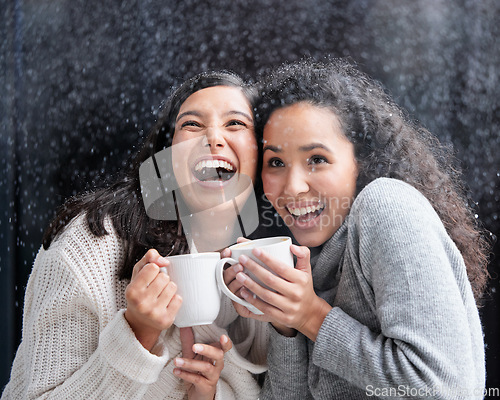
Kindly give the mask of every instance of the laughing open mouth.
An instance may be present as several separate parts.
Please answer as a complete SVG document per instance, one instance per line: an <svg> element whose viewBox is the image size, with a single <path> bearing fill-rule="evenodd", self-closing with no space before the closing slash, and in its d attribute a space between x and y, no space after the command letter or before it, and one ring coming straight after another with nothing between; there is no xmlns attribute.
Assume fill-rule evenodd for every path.
<svg viewBox="0 0 500 400"><path fill-rule="evenodd" d="M315 205L310 205L303 207L297 207L290 205L286 206L287 211L298 221L307 221L313 219L321 214L325 207L324 204L319 203Z"/></svg>
<svg viewBox="0 0 500 400"><path fill-rule="evenodd" d="M194 176L200 181L204 182L217 181L228 181L235 175L236 171L236 167L230 162L225 160L217 159L203 159L195 164L193 171Z"/></svg>

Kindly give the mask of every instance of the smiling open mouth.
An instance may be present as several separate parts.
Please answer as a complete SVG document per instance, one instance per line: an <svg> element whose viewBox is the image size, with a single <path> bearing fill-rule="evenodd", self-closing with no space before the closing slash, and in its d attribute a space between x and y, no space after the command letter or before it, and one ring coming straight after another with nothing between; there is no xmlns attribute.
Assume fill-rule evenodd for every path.
<svg viewBox="0 0 500 400"><path fill-rule="evenodd" d="M303 207L297 207L290 205L286 206L287 211L291 214L294 219L299 222L306 222L311 220L315 218L321 214L325 208L324 204L319 203L315 205L310 205Z"/></svg>
<svg viewBox="0 0 500 400"><path fill-rule="evenodd" d="M218 159L205 159L196 163L193 170L193 173L196 178L197 179L202 182L221 181L227 181L231 179L235 174L236 170L235 166L231 163L227 161Z"/></svg>

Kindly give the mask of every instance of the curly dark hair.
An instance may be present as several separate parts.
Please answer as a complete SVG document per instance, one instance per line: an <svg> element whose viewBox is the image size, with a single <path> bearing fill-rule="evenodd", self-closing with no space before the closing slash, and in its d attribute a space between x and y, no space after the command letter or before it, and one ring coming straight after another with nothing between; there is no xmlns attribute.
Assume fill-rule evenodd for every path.
<svg viewBox="0 0 500 400"><path fill-rule="evenodd" d="M164 255L175 255L190 252L180 221L162 221L147 217L142 198L139 177L139 168L144 161L156 153L172 145L176 117L183 102L192 94L202 89L217 86L228 86L241 88L242 92L253 107L256 97L255 88L245 83L241 77L230 71L213 71L199 74L180 85L170 96L160 111L157 121L149 133L138 153L133 156L125 171L109 186L71 198L62 205L44 233L43 246L46 250L68 223L80 214L85 214L90 231L98 237L108 234L103 224L106 216L110 218L118 235L124 241L126 253L120 273L120 279L130 279L134 265L148 249L154 248Z"/></svg>
<svg viewBox="0 0 500 400"><path fill-rule="evenodd" d="M468 200L466 188L461 180L461 174L450 148L443 145L426 129L408 116L407 112L398 106L382 86L344 59L331 59L321 62L309 59L281 65L260 80L260 98L256 105L256 131L260 148L259 168L262 164L262 138L264 126L274 110L299 102L304 102L333 111L339 119L344 134L353 143L359 171L357 182L357 193L369 183L379 177L389 177L404 181L415 187L429 200L441 219L448 233L457 246L463 256L475 298L478 304L486 286L488 278L487 266L490 243L476 218Z"/></svg>

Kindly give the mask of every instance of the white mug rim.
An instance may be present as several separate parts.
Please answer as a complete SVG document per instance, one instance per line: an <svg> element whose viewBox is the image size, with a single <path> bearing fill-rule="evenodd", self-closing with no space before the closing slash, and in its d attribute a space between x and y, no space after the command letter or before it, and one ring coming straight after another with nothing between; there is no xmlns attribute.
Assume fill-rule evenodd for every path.
<svg viewBox="0 0 500 400"><path fill-rule="evenodd" d="M169 256L164 257L168 260L190 259L206 258L209 259L215 258L220 259L220 253L216 252L204 252L200 253L190 253L177 255Z"/></svg>
<svg viewBox="0 0 500 400"><path fill-rule="evenodd" d="M235 244L229 247L230 251L239 250L252 250L257 247L261 247L261 248L274 246L279 245L286 242L292 239L288 236L275 236L271 237L261 238L251 240L248 242L243 242ZM268 244L259 245L260 242L264 242L267 241L273 241Z"/></svg>

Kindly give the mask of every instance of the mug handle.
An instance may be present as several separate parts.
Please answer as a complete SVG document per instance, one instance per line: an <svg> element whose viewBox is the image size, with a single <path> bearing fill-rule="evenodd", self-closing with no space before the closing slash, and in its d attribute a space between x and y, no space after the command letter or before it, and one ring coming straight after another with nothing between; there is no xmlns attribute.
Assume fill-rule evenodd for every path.
<svg viewBox="0 0 500 400"><path fill-rule="evenodd" d="M262 315L264 313L251 304L235 295L234 293L229 290L224 281L223 276L224 266L227 262L231 265L237 264L239 262L231 258L223 258L217 262L216 269L216 279L218 286L222 292L232 300L244 306L253 313L257 315Z"/></svg>

